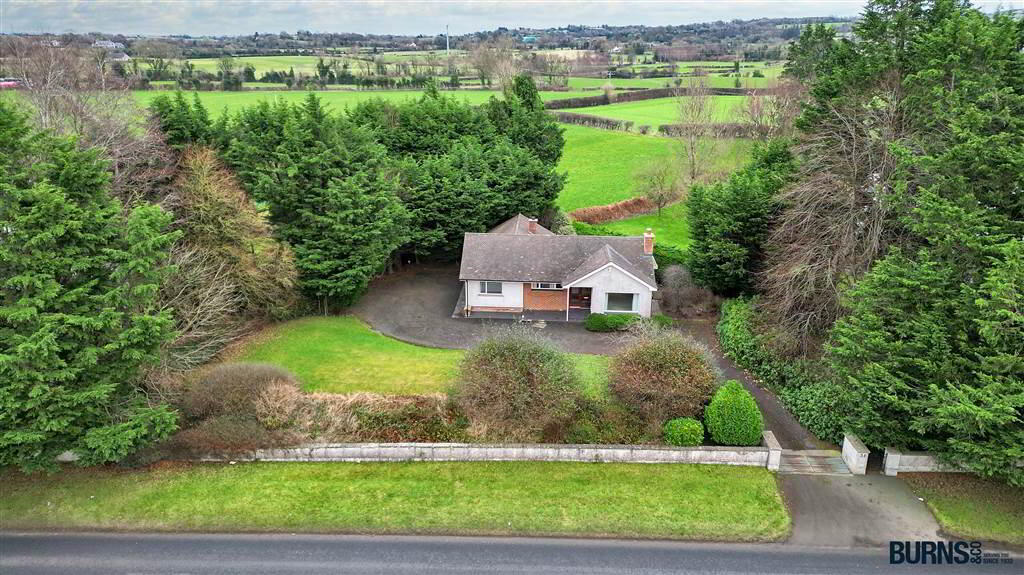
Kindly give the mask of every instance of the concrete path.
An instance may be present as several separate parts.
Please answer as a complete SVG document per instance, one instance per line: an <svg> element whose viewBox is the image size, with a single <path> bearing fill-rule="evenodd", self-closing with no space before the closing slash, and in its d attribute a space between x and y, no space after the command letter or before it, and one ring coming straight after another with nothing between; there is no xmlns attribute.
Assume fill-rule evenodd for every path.
<svg viewBox="0 0 1024 575"><path fill-rule="evenodd" d="M880 475L850 476L809 475L779 475L780 483L792 517L792 534L787 544L802 546L839 547L865 547L886 546L890 540L939 540L939 526L929 510L900 478Z"/></svg>
<svg viewBox="0 0 1024 575"><path fill-rule="evenodd" d="M796 450L809 450L836 449L834 445L819 440L802 426L781 404L774 394L760 387L749 374L724 355L719 344L716 331L717 318L680 320L681 330L708 346L714 356L717 366L722 372L724 378L738 380L750 391L755 398L764 417L765 428L773 432L783 449Z"/></svg>

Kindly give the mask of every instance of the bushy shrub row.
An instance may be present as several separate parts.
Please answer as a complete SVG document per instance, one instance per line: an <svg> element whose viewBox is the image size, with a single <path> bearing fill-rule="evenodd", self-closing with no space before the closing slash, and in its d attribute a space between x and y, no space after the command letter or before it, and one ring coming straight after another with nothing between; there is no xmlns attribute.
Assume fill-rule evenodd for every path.
<svg viewBox="0 0 1024 575"><path fill-rule="evenodd" d="M592 115L569 112L553 112L553 114L559 122L563 123L579 125L602 129L628 131L634 126L632 121L621 120Z"/></svg>
<svg viewBox="0 0 1024 575"><path fill-rule="evenodd" d="M765 337L757 332L754 323L755 317L754 300L749 298L737 298L725 302L722 306L721 319L717 327L718 338L724 353L742 367L759 379L761 383L778 394L779 399L804 427L821 439L839 443L843 433L840 414L841 390L831 379L825 367L819 362L808 359L788 359L780 357L768 344Z"/></svg>
<svg viewBox="0 0 1024 575"><path fill-rule="evenodd" d="M627 91L609 94L603 94L594 96L551 100L545 103L545 109L553 110L599 106L615 103L621 103L663 98L670 98L687 94L687 88L656 88L643 90ZM710 92L715 95L739 95L749 93L753 90L732 88L709 88Z"/></svg>
<svg viewBox="0 0 1024 575"><path fill-rule="evenodd" d="M621 331L626 329L640 317L636 314L628 313L614 314L592 313L584 320L584 326L588 331L597 332L608 332Z"/></svg>
<svg viewBox="0 0 1024 575"><path fill-rule="evenodd" d="M646 198L638 196L607 205L592 206L575 210L570 213L573 220L590 224L600 224L623 219L637 215L655 212L656 206ZM620 234L585 234L589 235L622 235Z"/></svg>
<svg viewBox="0 0 1024 575"><path fill-rule="evenodd" d="M749 446L759 445L762 439L763 427L763 418L753 396L737 380L730 380L717 390L705 411L705 420L710 435L715 442L722 445Z"/></svg>

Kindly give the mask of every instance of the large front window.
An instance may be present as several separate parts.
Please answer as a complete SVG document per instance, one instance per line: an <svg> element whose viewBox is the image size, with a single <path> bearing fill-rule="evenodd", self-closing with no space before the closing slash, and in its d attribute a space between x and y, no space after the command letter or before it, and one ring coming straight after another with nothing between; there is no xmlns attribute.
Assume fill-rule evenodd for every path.
<svg viewBox="0 0 1024 575"><path fill-rule="evenodd" d="M479 282L480 286L480 294L497 295L502 294L502 282L483 281Z"/></svg>
<svg viewBox="0 0 1024 575"><path fill-rule="evenodd" d="M631 293L608 293L606 310L610 312L630 312L634 311L634 304L635 294Z"/></svg>

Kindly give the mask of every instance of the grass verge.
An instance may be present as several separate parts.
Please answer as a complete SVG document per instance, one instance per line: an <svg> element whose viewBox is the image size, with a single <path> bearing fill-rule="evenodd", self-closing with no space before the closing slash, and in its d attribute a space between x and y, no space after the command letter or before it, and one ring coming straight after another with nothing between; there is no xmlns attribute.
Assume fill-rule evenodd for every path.
<svg viewBox="0 0 1024 575"><path fill-rule="evenodd" d="M253 463L234 465L215 464L144 470L69 469L59 474L26 476L13 471L0 472L6 494L0 501L0 529L81 529L423 533L579 535L745 541L777 540L788 533L789 519L772 474L761 468L700 465L603 464L534 462L418 463Z"/></svg>
<svg viewBox="0 0 1024 575"><path fill-rule="evenodd" d="M924 499L945 532L960 537L1024 545L1024 489L1016 488L1001 482L981 478L970 474L956 473L900 473L900 477L904 479L918 495Z"/></svg>

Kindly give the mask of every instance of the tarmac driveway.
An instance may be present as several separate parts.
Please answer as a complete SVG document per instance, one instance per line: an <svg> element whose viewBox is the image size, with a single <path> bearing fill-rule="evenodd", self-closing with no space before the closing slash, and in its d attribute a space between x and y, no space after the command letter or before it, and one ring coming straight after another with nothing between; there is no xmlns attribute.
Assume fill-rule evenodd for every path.
<svg viewBox="0 0 1024 575"><path fill-rule="evenodd" d="M461 290L457 265L418 265L400 272L384 276L373 282L368 292L351 311L381 333L407 342L425 346L458 349L470 348L484 338L489 331L510 325L509 320L459 319L451 317ZM540 332L565 352L608 355L616 352L621 336L588 332L578 323L563 323L549 322Z"/></svg>

